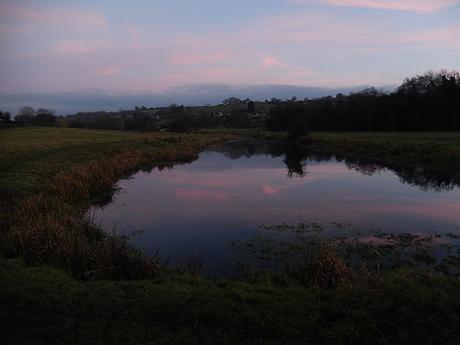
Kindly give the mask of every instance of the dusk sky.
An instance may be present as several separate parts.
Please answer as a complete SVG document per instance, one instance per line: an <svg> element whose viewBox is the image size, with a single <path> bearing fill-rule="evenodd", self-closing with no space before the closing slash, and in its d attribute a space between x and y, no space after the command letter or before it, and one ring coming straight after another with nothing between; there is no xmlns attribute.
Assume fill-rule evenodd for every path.
<svg viewBox="0 0 460 345"><path fill-rule="evenodd" d="M448 69L460 70L460 0L246 0L220 1L210 0L124 1L112 0L90 1L53 0L33 1L0 1L0 93L36 92L40 93L96 89L112 93L161 92L171 87L208 83L239 85L278 84L330 87L370 84L374 85L399 84L404 78L431 70Z"/></svg>

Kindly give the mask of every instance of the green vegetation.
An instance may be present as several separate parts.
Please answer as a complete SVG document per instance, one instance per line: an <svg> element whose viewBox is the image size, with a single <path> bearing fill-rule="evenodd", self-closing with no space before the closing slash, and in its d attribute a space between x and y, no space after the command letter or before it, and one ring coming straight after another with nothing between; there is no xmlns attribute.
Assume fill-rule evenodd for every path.
<svg viewBox="0 0 460 345"><path fill-rule="evenodd" d="M4 328L3 337L10 344L233 344L455 344L459 340L460 280L440 276L418 275L403 271L391 273L377 283L369 284L342 285L333 289L280 284L267 281L240 282L236 281L182 278L173 280L127 281L114 282L102 281L79 282L62 272L47 268L29 268L15 262L6 262L0 268L0 299L3 307L0 312L0 322Z"/></svg>
<svg viewBox="0 0 460 345"><path fill-rule="evenodd" d="M230 137L225 131L210 131L197 134L146 134L110 131L55 128L17 128L0 131L0 206L2 226L0 272L0 325L4 341L9 344L347 344L456 344L460 335L460 279L446 270L419 270L403 263L383 271L357 269L329 245L320 247L292 270L258 272L236 279L205 279L192 271L178 273L131 247L125 237L105 234L82 216L89 205L109 200L116 180L139 169L150 169L153 165L166 166L172 162L192 160L206 146ZM380 159L389 164L420 164L427 169L450 169L455 175L459 168L460 136L456 134L394 134L312 133L309 144L326 151L351 152L364 159ZM256 136L272 136L259 131ZM240 135L252 134L242 131Z"/></svg>

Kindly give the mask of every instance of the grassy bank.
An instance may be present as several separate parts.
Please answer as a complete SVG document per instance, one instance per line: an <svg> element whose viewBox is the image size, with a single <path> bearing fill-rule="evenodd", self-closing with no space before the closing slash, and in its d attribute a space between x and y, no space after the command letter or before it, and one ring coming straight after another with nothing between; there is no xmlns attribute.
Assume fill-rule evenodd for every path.
<svg viewBox="0 0 460 345"><path fill-rule="evenodd" d="M349 156L370 162L375 162L393 169L405 168L421 170L427 174L433 174L447 178L455 183L460 185L460 133L454 133L372 133L368 132L358 133L340 133L316 132L311 135L312 149L332 152L339 157Z"/></svg>
<svg viewBox="0 0 460 345"><path fill-rule="evenodd" d="M308 275L296 269L295 274L259 274L235 280L202 278L188 274L174 274L166 270L153 258L147 258L122 237L106 235L82 216L91 203L109 201L115 181L137 170L194 159L204 147L229 137L226 132L219 131L196 134L147 134L77 129L19 128L0 131L0 178L2 239L0 266L0 324L4 340L9 344L308 344L456 344L460 335L460 279L430 270L420 271L404 267L370 276L351 269L333 251L321 251L308 266ZM312 133L310 145L340 154L350 153L366 159L382 159L389 164L423 166L427 169L450 169L454 175L459 171L460 134L356 134ZM250 131L235 135L255 135ZM299 274L309 279L296 279Z"/></svg>

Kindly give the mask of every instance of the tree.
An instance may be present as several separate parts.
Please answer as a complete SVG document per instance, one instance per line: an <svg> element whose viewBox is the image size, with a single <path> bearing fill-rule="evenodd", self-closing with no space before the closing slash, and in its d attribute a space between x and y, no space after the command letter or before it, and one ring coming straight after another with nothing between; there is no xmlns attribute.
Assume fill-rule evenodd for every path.
<svg viewBox="0 0 460 345"><path fill-rule="evenodd" d="M32 120L35 115L35 111L32 107L26 106L25 106L21 108L15 117L15 121L19 123L30 124L28 125L32 124Z"/></svg>
<svg viewBox="0 0 460 345"><path fill-rule="evenodd" d="M268 125L271 130L282 131L287 131L290 139L295 141L308 134L308 128L307 121L308 121L306 105L300 102L285 102L272 108L269 113Z"/></svg>
<svg viewBox="0 0 460 345"><path fill-rule="evenodd" d="M54 126L56 122L57 118L54 114L54 110L44 109L45 108L40 108L36 113L35 117L33 117L32 123L37 126Z"/></svg>
<svg viewBox="0 0 460 345"><path fill-rule="evenodd" d="M9 112L1 112L0 110L0 122L6 122L4 123L10 122L11 118L11 116Z"/></svg>
<svg viewBox="0 0 460 345"><path fill-rule="evenodd" d="M248 105L247 109L249 113L254 113L255 111L255 103L252 101L250 101L246 104Z"/></svg>
<svg viewBox="0 0 460 345"><path fill-rule="evenodd" d="M181 114L174 119L170 126L170 130L176 132L185 132L191 129L195 126L195 122L192 116L188 114L184 113L179 113Z"/></svg>
<svg viewBox="0 0 460 345"><path fill-rule="evenodd" d="M283 161L288 169L288 177L299 176L297 177L302 177L306 176L307 172L306 167L306 155L307 151L297 143L290 141L286 147L286 152L285 157Z"/></svg>
<svg viewBox="0 0 460 345"><path fill-rule="evenodd" d="M235 97L231 97L227 99L225 99L222 103L225 105L234 105L243 103L244 102L240 99Z"/></svg>
<svg viewBox="0 0 460 345"><path fill-rule="evenodd" d="M35 115L35 111L32 107L28 106L23 106L19 111L17 115L22 116L33 116Z"/></svg>

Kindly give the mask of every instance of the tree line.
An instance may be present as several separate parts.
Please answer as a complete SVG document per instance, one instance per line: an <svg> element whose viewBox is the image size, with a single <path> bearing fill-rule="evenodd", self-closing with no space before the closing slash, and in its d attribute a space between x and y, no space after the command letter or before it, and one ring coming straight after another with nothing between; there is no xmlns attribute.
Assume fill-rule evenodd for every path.
<svg viewBox="0 0 460 345"><path fill-rule="evenodd" d="M20 109L18 113L15 117L15 124L25 126L53 126L57 125L57 121L58 117L55 114L56 111L42 108L35 110L31 107L25 106Z"/></svg>
<svg viewBox="0 0 460 345"><path fill-rule="evenodd" d="M232 97L218 105L196 106L188 106L173 104L166 107L137 107L133 109L110 112L101 111L97 112L82 112L64 117L57 121L62 125L70 127L143 131L150 131L165 130L179 132L184 132L197 129L208 128L239 128L264 127L267 119L259 113L266 114L270 106L264 102L255 102L248 99L242 100Z"/></svg>
<svg viewBox="0 0 460 345"><path fill-rule="evenodd" d="M334 97L326 97L302 101L292 100L280 102L270 110L267 125L269 129L277 131L287 131L295 137L305 133L307 129L314 130L348 131L460 131L460 74L456 72L441 71L437 73L433 72L407 79L393 92L387 93L371 88L347 95L338 94Z"/></svg>
<svg viewBox="0 0 460 345"><path fill-rule="evenodd" d="M0 111L0 128L7 127L8 127L14 124L14 123L11 119L11 114L8 112L4 112Z"/></svg>

